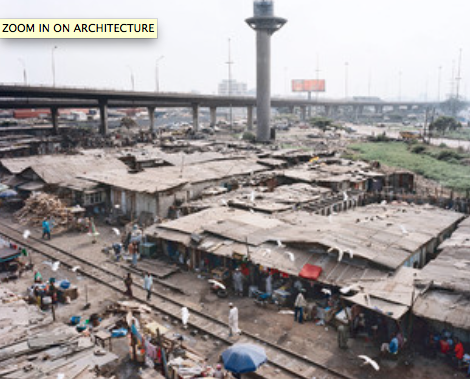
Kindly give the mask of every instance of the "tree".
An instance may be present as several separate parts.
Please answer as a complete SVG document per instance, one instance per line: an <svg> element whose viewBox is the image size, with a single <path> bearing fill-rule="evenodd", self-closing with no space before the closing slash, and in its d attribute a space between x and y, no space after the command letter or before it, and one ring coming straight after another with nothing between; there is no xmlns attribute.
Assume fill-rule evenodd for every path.
<svg viewBox="0 0 470 379"><path fill-rule="evenodd" d="M327 128L331 126L333 126L333 121L327 118L321 117L314 117L309 120L310 125L313 127L315 127L321 129L322 131L326 131Z"/></svg>
<svg viewBox="0 0 470 379"><path fill-rule="evenodd" d="M436 130L440 133L445 134L447 130L448 131L454 131L462 127L462 124L455 119L456 118L445 116L440 116L434 121L429 125L429 130L432 131Z"/></svg>

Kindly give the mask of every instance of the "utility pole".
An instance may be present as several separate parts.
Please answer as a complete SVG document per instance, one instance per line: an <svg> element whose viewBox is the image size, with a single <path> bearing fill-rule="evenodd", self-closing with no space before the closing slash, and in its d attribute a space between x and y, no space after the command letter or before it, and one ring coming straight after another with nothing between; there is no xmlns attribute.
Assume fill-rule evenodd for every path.
<svg viewBox="0 0 470 379"><path fill-rule="evenodd" d="M231 65L234 63L231 59L231 40L229 37L228 42L228 60L226 63L228 66L228 94L230 98L232 95L232 78ZM230 121L230 129L233 129L233 114L232 103L230 103L230 109L229 113Z"/></svg>
<svg viewBox="0 0 470 379"><path fill-rule="evenodd" d="M23 80L25 87L27 84L27 75L25 63L22 58L17 59L19 60L23 67Z"/></svg>

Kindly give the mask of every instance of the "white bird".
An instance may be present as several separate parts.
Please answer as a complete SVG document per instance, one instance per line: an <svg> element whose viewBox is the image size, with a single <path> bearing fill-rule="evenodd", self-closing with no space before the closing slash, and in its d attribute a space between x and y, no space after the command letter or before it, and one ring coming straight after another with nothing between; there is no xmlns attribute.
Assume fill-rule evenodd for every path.
<svg viewBox="0 0 470 379"><path fill-rule="evenodd" d="M44 261L43 263L51 267L52 271L57 271L59 269L60 263L59 261L54 262L54 263L48 261Z"/></svg>
<svg viewBox="0 0 470 379"><path fill-rule="evenodd" d="M349 198L349 197L346 191L343 191L343 201L347 201Z"/></svg>
<svg viewBox="0 0 470 379"><path fill-rule="evenodd" d="M283 245L280 239L276 239L278 240L275 242L277 242L277 246L280 247L285 247L284 243Z"/></svg>
<svg viewBox="0 0 470 379"><path fill-rule="evenodd" d="M181 310L182 320L183 325L186 325L188 321L190 315L188 309L185 307L184 306Z"/></svg>
<svg viewBox="0 0 470 379"><path fill-rule="evenodd" d="M250 195L250 200L253 204L255 200L255 193L253 190Z"/></svg>
<svg viewBox="0 0 470 379"><path fill-rule="evenodd" d="M23 238L26 239L30 236L30 232L29 230L25 230L23 234Z"/></svg>
<svg viewBox="0 0 470 379"><path fill-rule="evenodd" d="M225 285L221 283L216 280L212 279L211 278L208 282L213 285L224 290L226 289L226 286Z"/></svg>
<svg viewBox="0 0 470 379"><path fill-rule="evenodd" d="M255 211L251 208L250 207L250 212L253 213L255 213Z"/></svg>
<svg viewBox="0 0 470 379"><path fill-rule="evenodd" d="M332 294L331 290L326 288L322 288L324 289L321 289L321 293L322 292L326 295L331 296Z"/></svg>
<svg viewBox="0 0 470 379"><path fill-rule="evenodd" d="M385 206L387 203L386 199L385 201L384 199L380 204L380 205Z"/></svg>
<svg viewBox="0 0 470 379"><path fill-rule="evenodd" d="M288 251L284 252L289 256L289 259L293 262L295 261L295 257L293 253Z"/></svg>
<svg viewBox="0 0 470 379"><path fill-rule="evenodd" d="M400 228L403 234L406 235L408 234L408 232L406 228L402 225L400 225Z"/></svg>
<svg viewBox="0 0 470 379"><path fill-rule="evenodd" d="M221 199L221 203L225 206L228 206L228 204L226 200L225 199Z"/></svg>
<svg viewBox="0 0 470 379"><path fill-rule="evenodd" d="M364 360L364 363L360 366L370 365L377 371L379 371L380 367L377 362L373 360L367 356L363 355L359 355L358 357Z"/></svg>
<svg viewBox="0 0 470 379"><path fill-rule="evenodd" d="M112 228L113 232L118 236L120 235L120 233L119 229L115 228Z"/></svg>
<svg viewBox="0 0 470 379"><path fill-rule="evenodd" d="M75 272L82 267L79 266L75 266L70 270L73 272Z"/></svg>
<svg viewBox="0 0 470 379"><path fill-rule="evenodd" d="M344 254L344 251L343 251L339 249L338 250L338 262L341 262L343 258Z"/></svg>
<svg viewBox="0 0 470 379"><path fill-rule="evenodd" d="M347 252L352 260L353 256L354 258L354 252L350 249L346 249L345 252Z"/></svg>
<svg viewBox="0 0 470 379"><path fill-rule="evenodd" d="M266 255L270 255L271 254L271 250L270 249L266 249L263 253L262 256L265 257Z"/></svg>

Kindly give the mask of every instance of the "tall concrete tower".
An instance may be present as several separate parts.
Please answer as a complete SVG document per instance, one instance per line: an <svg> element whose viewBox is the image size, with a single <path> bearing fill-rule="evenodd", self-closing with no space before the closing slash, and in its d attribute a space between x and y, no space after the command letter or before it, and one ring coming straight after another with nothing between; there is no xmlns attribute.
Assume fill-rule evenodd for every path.
<svg viewBox="0 0 470 379"><path fill-rule="evenodd" d="M274 16L274 5L272 0L254 0L254 17L246 19L247 24L256 31L257 38L256 42L257 48L257 141L266 142L270 140L270 118L271 108L270 79L271 53L270 44L271 35L282 27L287 21L286 19Z"/></svg>

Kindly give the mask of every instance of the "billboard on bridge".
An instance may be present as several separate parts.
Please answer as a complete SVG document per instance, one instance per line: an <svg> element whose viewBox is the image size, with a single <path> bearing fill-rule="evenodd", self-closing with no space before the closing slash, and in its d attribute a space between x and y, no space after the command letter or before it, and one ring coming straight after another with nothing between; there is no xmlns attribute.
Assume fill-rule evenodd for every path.
<svg viewBox="0 0 470 379"><path fill-rule="evenodd" d="M325 80L305 80L301 79L303 80L292 80L292 91L295 92L325 92Z"/></svg>

